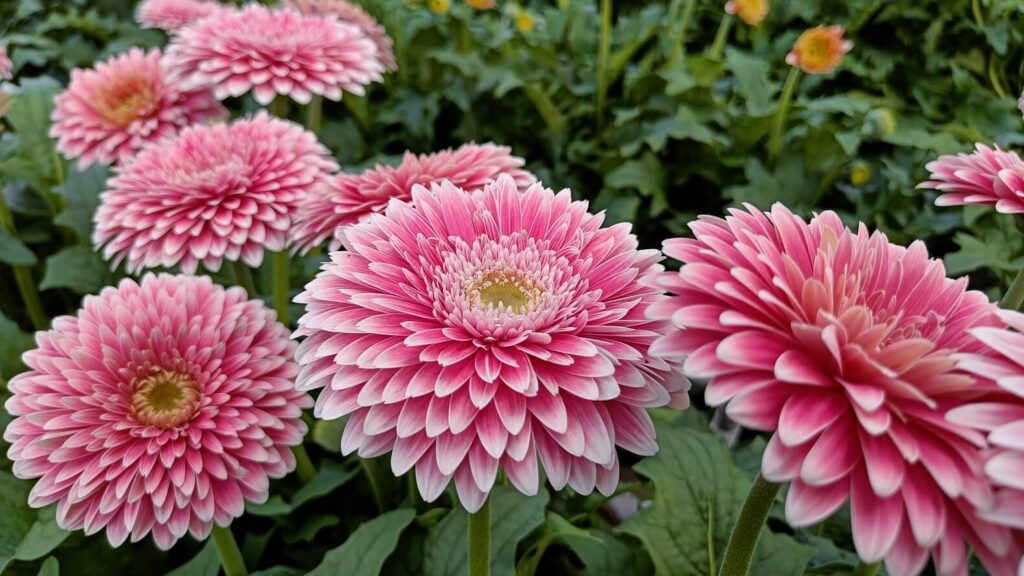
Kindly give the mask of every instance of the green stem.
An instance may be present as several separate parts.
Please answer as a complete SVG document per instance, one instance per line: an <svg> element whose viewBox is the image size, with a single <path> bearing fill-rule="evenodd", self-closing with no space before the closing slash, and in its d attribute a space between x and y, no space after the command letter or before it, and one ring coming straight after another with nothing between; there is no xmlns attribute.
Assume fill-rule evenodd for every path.
<svg viewBox="0 0 1024 576"><path fill-rule="evenodd" d="M880 566L879 562L871 563L866 563L862 561L859 561L854 570L851 576L875 576Z"/></svg>
<svg viewBox="0 0 1024 576"><path fill-rule="evenodd" d="M251 298L256 298L258 295L251 269L243 261L235 261L231 263L235 278L236 285L243 287Z"/></svg>
<svg viewBox="0 0 1024 576"><path fill-rule="evenodd" d="M709 58L715 61L719 59L727 41L734 20L734 16L726 14L721 22L709 52Z"/></svg>
<svg viewBox="0 0 1024 576"><path fill-rule="evenodd" d="M723 559L720 576L747 576L755 548L768 515L781 485L768 482L759 474L755 480L746 498L732 531Z"/></svg>
<svg viewBox="0 0 1024 576"><path fill-rule="evenodd" d="M246 569L242 555L237 543L229 527L223 527L214 524L211 535L215 543L226 576L246 576L248 573Z"/></svg>
<svg viewBox="0 0 1024 576"><path fill-rule="evenodd" d="M317 471L303 444L299 444L291 448L296 461L296 471L300 479L305 483L310 482L316 476Z"/></svg>
<svg viewBox="0 0 1024 576"><path fill-rule="evenodd" d="M1015 311L1020 309L1021 305L1024 304L1024 267L1017 274L1001 300L1000 305L1002 308Z"/></svg>
<svg viewBox="0 0 1024 576"><path fill-rule="evenodd" d="M314 95L309 103L307 111L307 128L316 135L319 136L322 124L323 112L323 97L319 95Z"/></svg>
<svg viewBox="0 0 1024 576"><path fill-rule="evenodd" d="M777 158L781 147L781 140L789 110L795 93L801 77L800 69L792 67L785 83L779 102L779 107L773 120L769 144L769 160L773 165Z"/></svg>
<svg viewBox="0 0 1024 576"><path fill-rule="evenodd" d="M597 128L599 132L603 129L608 77L608 69L610 58L612 19L612 0L600 0L600 8L601 18L597 78L596 108L595 115Z"/></svg>
<svg viewBox="0 0 1024 576"><path fill-rule="evenodd" d="M376 461L369 459L359 459L369 484L379 513L383 513L386 510L382 492L379 483L376 469L377 465Z"/></svg>
<svg viewBox="0 0 1024 576"><path fill-rule="evenodd" d="M18 265L12 265L12 270L28 315L35 329L40 331L48 329L49 320L44 311L41 302L30 267ZM0 192L0 226L4 227L13 235L18 234L12 214L8 208L2 192Z"/></svg>
<svg viewBox="0 0 1024 576"><path fill-rule="evenodd" d="M685 41L687 32L694 15L697 3L697 0L687 0L679 25L674 29L672 37L673 38L669 61L670 64L675 64L679 62L685 54Z"/></svg>
<svg viewBox="0 0 1024 576"><path fill-rule="evenodd" d="M288 309L290 301L289 287L290 277L290 259L287 251L283 251L274 253L272 265L273 269L273 305L278 317L278 321L287 326L289 321L288 316Z"/></svg>
<svg viewBox="0 0 1024 576"><path fill-rule="evenodd" d="M469 576L490 576L491 529L490 510L489 498L476 513L469 515L468 528L468 552Z"/></svg>

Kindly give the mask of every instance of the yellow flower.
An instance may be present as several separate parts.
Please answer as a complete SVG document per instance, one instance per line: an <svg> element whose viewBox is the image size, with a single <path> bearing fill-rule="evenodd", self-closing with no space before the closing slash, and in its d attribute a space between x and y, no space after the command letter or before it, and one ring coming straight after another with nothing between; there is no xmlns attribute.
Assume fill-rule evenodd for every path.
<svg viewBox="0 0 1024 576"><path fill-rule="evenodd" d="M844 55L852 49L853 43L843 39L844 27L837 26L820 26L807 30L799 37L792 50L786 57L787 63L809 74L825 74L834 70L840 63Z"/></svg>
<svg viewBox="0 0 1024 576"><path fill-rule="evenodd" d="M725 11L729 14L736 16L742 20L748 25L753 26L759 25L766 17L769 8L767 0L729 0L725 6Z"/></svg>
<svg viewBox="0 0 1024 576"><path fill-rule="evenodd" d="M858 187L863 186L869 182L872 174L870 165L863 161L859 161L854 163L851 169L849 177L851 184Z"/></svg>
<svg viewBox="0 0 1024 576"><path fill-rule="evenodd" d="M496 4L496 0L466 0L466 3L470 5L473 8L479 10L488 10L494 8Z"/></svg>
<svg viewBox="0 0 1024 576"><path fill-rule="evenodd" d="M427 5L430 10L436 14L447 14L450 9L450 0L427 0Z"/></svg>
<svg viewBox="0 0 1024 576"><path fill-rule="evenodd" d="M527 34L533 30L535 26L535 20L533 16L529 11L520 9L516 11L514 18L516 27L522 34Z"/></svg>

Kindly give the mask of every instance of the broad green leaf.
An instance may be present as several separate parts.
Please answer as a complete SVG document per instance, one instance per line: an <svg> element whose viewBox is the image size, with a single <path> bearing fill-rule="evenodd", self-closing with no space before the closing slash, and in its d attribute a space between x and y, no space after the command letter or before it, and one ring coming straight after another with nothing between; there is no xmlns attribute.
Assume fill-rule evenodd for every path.
<svg viewBox="0 0 1024 576"><path fill-rule="evenodd" d="M311 438L315 443L331 453L335 453L339 452L341 443L341 438L347 419L345 418L338 418L331 420L317 419L314 423L311 434Z"/></svg>
<svg viewBox="0 0 1024 576"><path fill-rule="evenodd" d="M326 461L312 480L295 493L291 500L291 507L297 508L306 502L326 495L345 483L356 475L361 469L357 466L344 466L330 461Z"/></svg>
<svg viewBox="0 0 1024 576"><path fill-rule="evenodd" d="M102 260L99 254L94 252L86 246L76 246L64 249L49 257L46 262L46 270L39 287L41 291L53 288L68 288L80 294L90 294L95 293L113 281L112 275L108 270L109 265Z"/></svg>
<svg viewBox="0 0 1024 576"><path fill-rule="evenodd" d="M34 161L37 169L45 178L53 175L56 159L53 140L48 136L54 97L64 88L54 79L47 76L37 78L25 78L20 81L21 91L16 97L13 105L4 118L18 134L21 157Z"/></svg>
<svg viewBox="0 0 1024 576"><path fill-rule="evenodd" d="M492 576L513 576L515 572L515 551L520 540L542 524L549 495L546 490L541 490L537 496L527 497L510 486L498 485L491 492L492 549L491 568ZM467 546L468 515L464 509L456 507L430 533L425 544L426 554L424 565L424 576L457 576L466 574L468 557Z"/></svg>
<svg viewBox="0 0 1024 576"><path fill-rule="evenodd" d="M386 560L394 550L403 531L417 515L414 509L403 508L385 513L363 524L340 546L328 552L321 563L307 575L311 576L324 576L340 574L347 574L365 576L375 576L379 574Z"/></svg>
<svg viewBox="0 0 1024 576"><path fill-rule="evenodd" d="M31 266L36 264L37 260L35 255L22 241L12 234L6 228L0 227L0 261L9 265L26 266Z"/></svg>
<svg viewBox="0 0 1024 576"><path fill-rule="evenodd" d="M94 165L85 171L71 170L64 184L56 190L65 198L66 209L54 219L54 223L76 231L81 243L87 245L91 242L94 214L99 204L99 194L105 189L110 170L104 166Z"/></svg>
<svg viewBox="0 0 1024 576"><path fill-rule="evenodd" d="M30 482L17 479L11 474L5 471L0 471L0 508L3 512L0 516L0 574L15 557L26 537L31 531L37 520L38 516L37 512L29 507L27 503L31 486Z"/></svg>
<svg viewBox="0 0 1024 576"><path fill-rule="evenodd" d="M38 576L59 576L60 572L60 566L57 558L51 557L45 560L39 569Z"/></svg>
<svg viewBox="0 0 1024 576"><path fill-rule="evenodd" d="M749 477L733 463L729 451L722 441L709 434L693 430L684 419L656 423L660 447L659 453L638 463L634 468L636 472L651 479L655 486L655 497L652 507L641 510L622 525L619 529L640 539L650 555L659 576L709 576L716 573L733 525L751 483ZM758 545L751 571L751 576L799 576L814 551L786 536L773 533L765 529Z"/></svg>
<svg viewBox="0 0 1024 576"><path fill-rule="evenodd" d="M311 542L321 530L340 524L340 519L338 516L326 514L313 514L315 515L305 516L300 519L297 525L293 525L290 521L283 531L283 537L285 541L290 544L294 544L300 542Z"/></svg>
<svg viewBox="0 0 1024 576"><path fill-rule="evenodd" d="M272 517L279 516L285 516L291 512L293 507L285 501L281 495L276 494L270 496L266 502L258 504L249 502L245 504L246 513L251 515Z"/></svg>
<svg viewBox="0 0 1024 576"><path fill-rule="evenodd" d="M288 566L276 566L263 570L248 573L250 576L302 576L308 573L304 570Z"/></svg>
<svg viewBox="0 0 1024 576"><path fill-rule="evenodd" d="M586 535L574 534L567 534L562 537L562 541L570 547L587 569L587 573L591 576L620 576L628 574L649 574L653 572L650 559L639 549L628 545L622 541L607 533L600 530L592 529Z"/></svg>
<svg viewBox="0 0 1024 576"><path fill-rule="evenodd" d="M616 190L635 189L645 196L651 196L664 193L664 170L660 161L652 153L645 153L640 159L627 161L608 173L605 178L605 185Z"/></svg>
<svg viewBox="0 0 1024 576"><path fill-rule="evenodd" d="M759 208L767 210L775 203L779 202L791 208L809 205L815 193L816 184L805 174L802 155L790 155L783 158L772 173L756 158L751 158L746 162L745 173L749 184L729 187L723 193L737 204L750 203Z"/></svg>
<svg viewBox="0 0 1024 576"><path fill-rule="evenodd" d="M0 313L0 342L4 342L0 349L0 378L9 379L24 369L21 358L23 352L32 348L35 344L34 338L21 330L17 324Z"/></svg>
<svg viewBox="0 0 1024 576"><path fill-rule="evenodd" d="M39 511L36 522L32 526L19 545L14 555L16 560L31 561L39 559L50 553L68 537L70 533L60 528L57 523L55 513L55 505Z"/></svg>
<svg viewBox="0 0 1024 576"><path fill-rule="evenodd" d="M220 573L221 565L220 559L215 542L211 536L207 541L200 551L187 562L172 571L168 572L166 576L216 576Z"/></svg>
<svg viewBox="0 0 1024 576"><path fill-rule="evenodd" d="M768 73L771 68L770 63L766 60L729 47L726 51L725 65L733 74L736 78L736 91L744 97L749 114L753 116L765 116L773 114L776 108L776 95L779 89L777 85L770 81Z"/></svg>

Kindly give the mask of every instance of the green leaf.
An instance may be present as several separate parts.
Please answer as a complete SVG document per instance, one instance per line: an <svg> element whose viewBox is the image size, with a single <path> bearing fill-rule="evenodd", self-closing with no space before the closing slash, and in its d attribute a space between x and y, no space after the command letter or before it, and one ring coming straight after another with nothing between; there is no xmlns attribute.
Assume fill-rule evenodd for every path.
<svg viewBox="0 0 1024 576"><path fill-rule="evenodd" d="M335 453L339 452L341 443L341 438L347 419L345 418L339 418L331 420L316 419L311 434L311 438L315 443L331 453Z"/></svg>
<svg viewBox="0 0 1024 576"><path fill-rule="evenodd" d="M587 573L591 576L620 576L626 574L648 574L653 573L653 569L650 565L650 560L642 552L627 545L610 534L599 530L590 530L586 536L575 534L566 534L562 536L562 541L570 547L587 569Z"/></svg>
<svg viewBox="0 0 1024 576"><path fill-rule="evenodd" d="M24 369L21 359L22 353L34 347L35 342L33 337L21 331L17 324L0 313L0 342L4 342L0 349L0 377L8 379Z"/></svg>
<svg viewBox="0 0 1024 576"><path fill-rule="evenodd" d="M311 542L321 530L340 524L340 518L334 515L322 514L316 514L304 517L299 521L297 526L293 525L289 522L286 530L283 531L283 537L286 543L293 544L300 542Z"/></svg>
<svg viewBox="0 0 1024 576"><path fill-rule="evenodd" d="M733 525L751 483L749 477L732 462L728 448L720 440L709 434L693 430L683 418L656 424L660 447L659 453L638 463L634 468L636 472L651 479L655 486L655 498L652 507L641 510L622 525L619 529L640 539L651 556L657 573L661 576L709 576L717 571ZM788 537L765 530L759 542L750 574L754 576L799 576L814 551Z"/></svg>
<svg viewBox="0 0 1024 576"><path fill-rule="evenodd" d="M99 204L99 195L106 187L106 182L110 174L109 170L106 166L94 165L85 171L71 170L65 183L56 190L65 197L66 209L54 219L54 223L76 231L82 244L89 244L92 235L94 214Z"/></svg>
<svg viewBox="0 0 1024 576"><path fill-rule="evenodd" d="M19 239L8 231L6 228L0 227L0 261L13 266L31 266L37 263L37 259L34 253Z"/></svg>
<svg viewBox="0 0 1024 576"><path fill-rule="evenodd" d="M88 246L75 246L63 249L47 259L45 274L39 285L40 290L45 290L53 288L68 288L80 294L93 294L112 282L112 275L108 270L108 264L103 261L98 253L93 252Z"/></svg>
<svg viewBox="0 0 1024 576"><path fill-rule="evenodd" d="M50 119L54 104L54 97L64 88L54 79L49 77L23 78L20 83L20 91L16 97L13 105L4 118L19 135L20 156L34 161L36 170L41 172L48 178L53 175L55 156L53 140L49 136Z"/></svg>
<svg viewBox="0 0 1024 576"><path fill-rule="evenodd" d="M752 157L746 162L745 173L749 184L730 187L724 190L724 194L736 203L750 203L762 209L769 209L774 203L779 202L791 208L808 205L815 190L804 171L803 158L797 154L784 157L773 173L769 172L757 158Z"/></svg>
<svg viewBox="0 0 1024 576"><path fill-rule="evenodd" d="M364 576L374 576L379 575L385 562L394 550L403 531L416 516L415 510L404 508L385 513L363 524L340 546L328 552L321 563L314 569L307 576L324 576L338 574L348 574Z"/></svg>
<svg viewBox="0 0 1024 576"><path fill-rule="evenodd" d="M345 466L332 462L326 461L312 480L295 493L291 500L291 508L296 508L313 499L325 496L351 479L359 472L358 466Z"/></svg>
<svg viewBox="0 0 1024 576"><path fill-rule="evenodd" d="M645 196L651 196L663 193L665 176L663 167L660 161L652 153L645 153L640 159L627 161L608 173L605 178L605 185L616 190L635 189Z"/></svg>
<svg viewBox="0 0 1024 576"><path fill-rule="evenodd" d="M259 504L248 502L245 504L246 513L257 516L275 517L276 516L286 516L292 511L293 507L285 501L281 495L274 494L264 503Z"/></svg>
<svg viewBox="0 0 1024 576"><path fill-rule="evenodd" d="M4 510L0 517L0 573L2 573L8 564L15 559L19 549L37 521L37 512L31 509L27 503L31 486L29 482L19 480L6 471L0 471L0 510Z"/></svg>
<svg viewBox="0 0 1024 576"><path fill-rule="evenodd" d="M543 523L545 510L549 496L545 489L536 496L528 497L508 486L498 485L490 492L492 528L492 549L491 570L492 576L515 576L515 553L518 542ZM460 507L451 511L430 533L425 544L426 554L424 565L424 576L453 576L467 573L468 556L466 540L468 527L468 514Z"/></svg>
<svg viewBox="0 0 1024 576"><path fill-rule="evenodd" d="M39 569L38 576L59 576L60 570L59 561L55 557L50 557L45 560Z"/></svg>
<svg viewBox="0 0 1024 576"><path fill-rule="evenodd" d="M767 116L773 114L776 108L775 96L779 90L778 86L770 80L768 74L770 66L768 61L735 49L729 48L726 52L725 66L736 76L736 91L744 97L749 114L753 116Z"/></svg>
<svg viewBox="0 0 1024 576"><path fill-rule="evenodd" d="M19 545L14 555L16 560L31 561L44 557L60 545L71 534L58 526L55 514L55 505L39 511L37 519Z"/></svg>
<svg viewBox="0 0 1024 576"><path fill-rule="evenodd" d="M221 564L219 554L213 538L209 538L201 550L186 563L167 573L166 576L216 576L220 573Z"/></svg>

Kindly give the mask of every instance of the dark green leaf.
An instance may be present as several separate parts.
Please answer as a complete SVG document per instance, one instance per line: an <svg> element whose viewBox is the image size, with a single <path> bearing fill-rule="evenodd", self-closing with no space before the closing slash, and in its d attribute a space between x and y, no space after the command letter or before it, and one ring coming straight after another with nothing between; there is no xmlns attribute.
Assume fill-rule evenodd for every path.
<svg viewBox="0 0 1024 576"><path fill-rule="evenodd" d="M45 290L53 288L68 288L80 294L89 294L98 292L101 288L111 283L112 277L107 263L102 260L99 254L94 252L86 246L76 246L63 249L47 259L45 274L39 286L40 290Z"/></svg>
<svg viewBox="0 0 1024 576"><path fill-rule="evenodd" d="M0 227L0 261L10 265L27 266L34 265L37 261L35 254L16 237L9 232L6 228Z"/></svg>
<svg viewBox="0 0 1024 576"><path fill-rule="evenodd" d="M321 563L313 570L309 572L309 576L324 576L340 574L348 574L364 576L375 576L379 574L388 556L394 551L403 530L412 522L416 514L414 509L401 509L388 512L363 524L339 547L328 552Z"/></svg>
<svg viewBox="0 0 1024 576"><path fill-rule="evenodd" d="M31 483L26 481L19 480L9 473L4 471L0 471L0 510L4 510L0 517L0 572L1 574L10 561L14 559L26 536L30 533L38 518L37 512L31 509L27 504Z"/></svg>
<svg viewBox="0 0 1024 576"><path fill-rule="evenodd" d="M45 560L41 566L37 576L59 576L60 572L60 566L58 561L55 557L50 557Z"/></svg>
<svg viewBox="0 0 1024 576"><path fill-rule="evenodd" d="M44 557L57 547L68 537L69 533L58 526L55 514L55 505L39 511L37 519L20 543L14 556L16 560L31 561Z"/></svg>
<svg viewBox="0 0 1024 576"><path fill-rule="evenodd" d="M76 231L82 244L89 244L91 240L94 214L99 204L99 195L105 188L110 172L105 166L93 165L85 171L71 170L65 183L56 190L65 197L66 209L54 219L54 223Z"/></svg>
<svg viewBox="0 0 1024 576"><path fill-rule="evenodd" d="M166 576L218 576L221 566L220 558L215 543L211 536L199 552L187 562L172 571L168 572Z"/></svg>
<svg viewBox="0 0 1024 576"><path fill-rule="evenodd" d="M291 500L291 507L296 508L308 501L328 494L355 476L360 468L356 466L344 466L327 460L318 472L314 479L297 491Z"/></svg>

